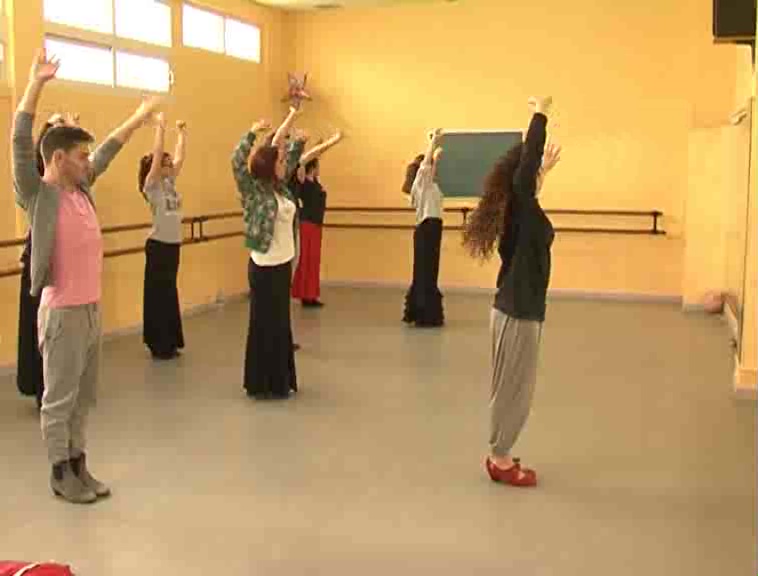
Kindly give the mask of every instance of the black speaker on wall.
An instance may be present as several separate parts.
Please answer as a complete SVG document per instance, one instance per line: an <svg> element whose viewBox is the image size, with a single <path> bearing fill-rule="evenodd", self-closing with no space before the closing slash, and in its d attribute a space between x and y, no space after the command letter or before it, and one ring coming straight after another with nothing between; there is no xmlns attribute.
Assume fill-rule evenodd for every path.
<svg viewBox="0 0 758 576"><path fill-rule="evenodd" d="M754 44L756 32L756 22L757 0L713 0L713 34L716 42Z"/></svg>

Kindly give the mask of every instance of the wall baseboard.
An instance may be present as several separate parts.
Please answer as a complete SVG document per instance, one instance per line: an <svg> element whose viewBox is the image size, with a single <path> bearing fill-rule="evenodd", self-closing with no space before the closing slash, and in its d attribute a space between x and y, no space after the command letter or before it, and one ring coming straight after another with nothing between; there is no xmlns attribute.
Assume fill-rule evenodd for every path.
<svg viewBox="0 0 758 576"><path fill-rule="evenodd" d="M737 317L733 309L729 305L724 307L723 317L729 328L734 342L737 343L739 339L739 322Z"/></svg>
<svg viewBox="0 0 758 576"><path fill-rule="evenodd" d="M749 400L754 401L758 400L758 371L754 368L748 368L741 366L739 359L735 354L735 369L733 383L733 394L736 399L741 400Z"/></svg>
<svg viewBox="0 0 758 576"><path fill-rule="evenodd" d="M549 298L558 299L585 300L617 301L624 302L649 303L681 304L682 300L681 296L677 295L613 292L554 289L548 292ZM407 283L395 282L334 280L322 281L323 287L347 288L401 289L405 290L409 287ZM450 293L494 295L496 288L486 288L452 284L440 285L441 291Z"/></svg>

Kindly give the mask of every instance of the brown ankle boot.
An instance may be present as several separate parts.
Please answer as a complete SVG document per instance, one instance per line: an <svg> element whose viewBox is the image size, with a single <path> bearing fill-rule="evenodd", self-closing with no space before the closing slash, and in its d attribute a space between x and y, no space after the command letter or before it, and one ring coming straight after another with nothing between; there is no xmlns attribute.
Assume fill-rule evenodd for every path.
<svg viewBox="0 0 758 576"><path fill-rule="evenodd" d="M50 481L51 488L55 494L69 502L79 504L87 504L95 502L97 499L95 492L88 487L76 476L71 468L69 460L54 464Z"/></svg>
<svg viewBox="0 0 758 576"><path fill-rule="evenodd" d="M93 477L88 470L86 463L86 454L82 454L77 457L70 460L71 468L73 472L81 481L85 486L95 493L98 498L102 498L110 496L111 492L109 487L104 484Z"/></svg>

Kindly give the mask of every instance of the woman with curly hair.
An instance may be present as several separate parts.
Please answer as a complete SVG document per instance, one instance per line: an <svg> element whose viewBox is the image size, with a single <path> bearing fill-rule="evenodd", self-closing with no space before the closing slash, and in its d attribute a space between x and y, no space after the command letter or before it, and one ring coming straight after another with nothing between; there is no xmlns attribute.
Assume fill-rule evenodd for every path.
<svg viewBox="0 0 758 576"><path fill-rule="evenodd" d="M496 162L485 182L483 197L469 218L464 233L464 244L475 258L486 259L492 256L496 244L501 263L497 281L497 291L491 316L490 328L492 341L493 374L490 401L490 454L486 460L486 468L493 481L515 486L535 486L538 480L534 470L522 468L519 459L513 457L511 451L528 417L536 379L538 354L546 305L546 296L550 273L551 247L555 231L537 199L544 175L559 161L560 148L546 145L547 116L551 103L551 98L533 99L528 102L532 117L524 143L515 146Z"/></svg>

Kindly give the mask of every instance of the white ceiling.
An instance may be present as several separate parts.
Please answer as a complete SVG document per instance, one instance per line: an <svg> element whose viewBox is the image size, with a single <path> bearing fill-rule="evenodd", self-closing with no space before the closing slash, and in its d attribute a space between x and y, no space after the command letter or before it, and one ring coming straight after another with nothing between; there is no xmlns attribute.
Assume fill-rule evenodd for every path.
<svg viewBox="0 0 758 576"><path fill-rule="evenodd" d="M457 0L253 0L260 4L287 9L310 9L328 6L336 6L344 8L354 8L379 5L406 4L413 2L449 2Z"/></svg>

